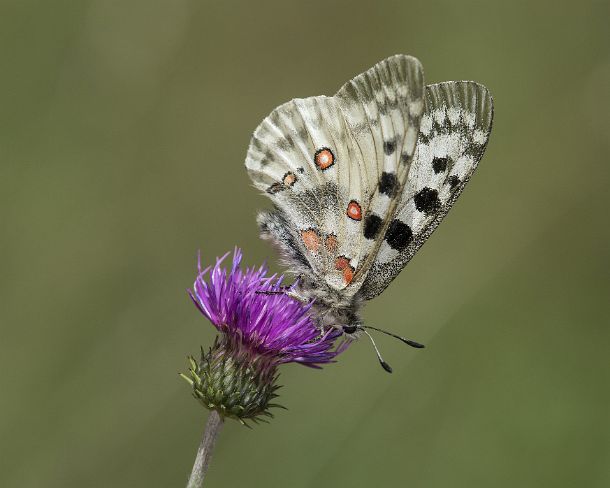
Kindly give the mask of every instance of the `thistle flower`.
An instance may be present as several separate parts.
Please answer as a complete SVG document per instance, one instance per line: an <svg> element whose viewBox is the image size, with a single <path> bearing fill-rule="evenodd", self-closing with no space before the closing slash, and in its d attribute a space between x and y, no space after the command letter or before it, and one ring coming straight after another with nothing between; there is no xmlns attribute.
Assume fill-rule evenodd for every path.
<svg viewBox="0 0 610 488"><path fill-rule="evenodd" d="M189 375L181 375L192 385L194 395L206 408L219 413L221 417L235 418L244 425L248 419L256 422L265 417L272 417L269 408L281 406L272 402L276 397L278 373L277 368L280 364L294 362L317 368L322 364L331 362L345 347L345 342L336 347L335 341L341 333L333 329L322 334L312 321L309 312L311 304L305 305L282 293L267 293L281 291L283 276L274 275L268 276L268 267L241 269L242 251L235 248L232 265L228 272L222 265L228 254L216 260L215 266L202 269L198 259L198 273L193 289L188 291L196 306L221 334L207 352L202 351L199 362L191 357Z"/></svg>

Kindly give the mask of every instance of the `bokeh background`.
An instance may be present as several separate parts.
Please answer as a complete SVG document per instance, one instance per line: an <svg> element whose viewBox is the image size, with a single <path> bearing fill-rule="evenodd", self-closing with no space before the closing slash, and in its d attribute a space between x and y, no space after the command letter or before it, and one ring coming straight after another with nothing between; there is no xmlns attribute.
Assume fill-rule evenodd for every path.
<svg viewBox="0 0 610 488"><path fill-rule="evenodd" d="M186 356L211 343L215 334L184 293L194 280L197 249L206 262L239 244L251 265L268 258L277 271L272 250L256 236L255 212L269 203L251 187L242 164L252 130L277 105L294 97L333 93L342 83L390 54L409 53L422 60L428 82L471 78L487 85L495 97L496 119L487 153L465 193L439 229L389 289L365 309L366 321L424 342L429 347L420 352L381 337L379 343L395 374L383 373L366 341L353 346L337 363L317 372L296 365L282 368L282 401L287 407L271 424L250 430L229 422L219 441L208 480L210 487L610 487L609 175L610 11L608 1L548 2L407 1L219 2L179 0L3 0L0 5L0 487L179 487L185 484L207 415L176 373L186 370Z"/></svg>

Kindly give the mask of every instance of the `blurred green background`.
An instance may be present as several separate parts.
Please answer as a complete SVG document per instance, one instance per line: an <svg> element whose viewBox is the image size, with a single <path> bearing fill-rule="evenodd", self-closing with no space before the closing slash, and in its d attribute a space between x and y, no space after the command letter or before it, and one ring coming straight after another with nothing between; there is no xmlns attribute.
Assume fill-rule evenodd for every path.
<svg viewBox="0 0 610 488"><path fill-rule="evenodd" d="M206 416L177 373L186 369L185 356L212 342L214 333L184 293L195 277L195 255L200 248L205 262L239 244L249 265L276 257L257 236L254 213L269 202L252 188L242 165L252 130L277 105L294 97L333 93L346 80L393 53L410 53L422 60L428 82L470 78L488 86L495 98L496 115L490 145L477 173L449 217L390 288L366 308L365 320L424 342L429 347L420 352L381 337L379 343L395 374L383 373L366 341L356 344L336 363L319 372L293 365L282 368L282 403L288 407L271 424L248 430L232 421L222 433L208 478L210 487L610 487L609 175L610 11L608 1L548 2L403 1L399 2L201 2L182 0L1 1L0 7L0 321L0 487L182 487L189 473Z"/></svg>

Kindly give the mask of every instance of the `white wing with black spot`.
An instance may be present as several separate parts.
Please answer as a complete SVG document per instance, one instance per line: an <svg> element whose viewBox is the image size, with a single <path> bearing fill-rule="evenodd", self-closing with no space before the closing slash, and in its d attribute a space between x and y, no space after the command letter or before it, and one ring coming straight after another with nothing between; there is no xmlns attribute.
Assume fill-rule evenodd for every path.
<svg viewBox="0 0 610 488"><path fill-rule="evenodd" d="M410 56L398 55L386 59L344 85L334 97L322 96L293 100L275 109L259 126L254 133L246 159L246 167L255 186L269 196L276 206L273 218L260 217L264 235L271 238L281 249L284 255L303 269L309 268L313 274L335 289L343 290L347 295L357 293L378 250L377 243L366 237L366 217L374 211L386 225L396 209L413 160L420 120L423 110L423 74L420 62Z"/></svg>
<svg viewBox="0 0 610 488"><path fill-rule="evenodd" d="M462 81L434 84L426 87L425 112L421 120L417 146L406 184L402 192L401 199L392 220L385 230L380 226L370 233L370 238L381 245L360 291L362 298L369 299L379 295L398 274L436 228L453 205L473 173L482 157L491 131L493 115L493 102L487 88L474 82Z"/></svg>

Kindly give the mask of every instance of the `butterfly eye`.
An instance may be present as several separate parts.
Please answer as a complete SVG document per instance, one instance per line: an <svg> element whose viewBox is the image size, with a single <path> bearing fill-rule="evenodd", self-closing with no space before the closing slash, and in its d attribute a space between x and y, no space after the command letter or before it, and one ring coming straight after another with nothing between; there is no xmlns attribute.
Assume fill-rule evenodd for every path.
<svg viewBox="0 0 610 488"><path fill-rule="evenodd" d="M318 168L322 170L326 170L334 164L335 160L335 156L329 148L324 147L316 151L314 158L314 162Z"/></svg>
<svg viewBox="0 0 610 488"><path fill-rule="evenodd" d="M346 212L348 217L354 220L359 221L362 219L362 210L360 205L357 201L353 200L351 201L350 201L347 207L347 211Z"/></svg>

